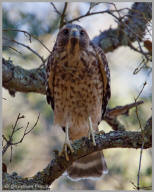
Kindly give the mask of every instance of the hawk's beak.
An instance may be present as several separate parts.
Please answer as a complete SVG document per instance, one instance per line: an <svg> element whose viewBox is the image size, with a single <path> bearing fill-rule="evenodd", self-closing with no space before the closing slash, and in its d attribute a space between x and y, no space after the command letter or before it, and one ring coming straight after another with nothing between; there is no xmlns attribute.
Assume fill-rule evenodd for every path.
<svg viewBox="0 0 154 192"><path fill-rule="evenodd" d="M71 40L72 38L75 39L79 39L80 34L79 33L78 29L74 28L71 30L70 37Z"/></svg>
<svg viewBox="0 0 154 192"><path fill-rule="evenodd" d="M72 54L74 54L74 51L77 49L75 48L79 48L79 44L80 34L78 29L76 28L72 28L72 30L71 30L69 39L70 41L70 49Z"/></svg>

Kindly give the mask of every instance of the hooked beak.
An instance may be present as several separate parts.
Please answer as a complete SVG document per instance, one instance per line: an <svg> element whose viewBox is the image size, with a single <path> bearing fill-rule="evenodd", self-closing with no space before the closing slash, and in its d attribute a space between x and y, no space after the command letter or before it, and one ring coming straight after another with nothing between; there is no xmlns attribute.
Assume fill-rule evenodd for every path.
<svg viewBox="0 0 154 192"><path fill-rule="evenodd" d="M74 28L71 30L70 37L70 39L79 39L80 34L79 33L78 29Z"/></svg>
<svg viewBox="0 0 154 192"><path fill-rule="evenodd" d="M79 48L79 44L80 34L78 29L77 28L73 28L70 33L69 39L70 41L70 49L72 54L74 54L74 51L77 49L75 48Z"/></svg>

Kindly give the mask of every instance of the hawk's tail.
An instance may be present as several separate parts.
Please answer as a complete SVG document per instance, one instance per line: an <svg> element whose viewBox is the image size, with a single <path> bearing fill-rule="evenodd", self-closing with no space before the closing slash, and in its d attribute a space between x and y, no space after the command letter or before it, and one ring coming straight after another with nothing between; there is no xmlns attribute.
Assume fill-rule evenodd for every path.
<svg viewBox="0 0 154 192"><path fill-rule="evenodd" d="M95 152L91 154L84 157L74 162L73 163L67 170L67 175L70 179L74 180L87 179L95 179L100 178L103 174L107 174L108 172L107 166L105 161L104 156L102 152Z"/></svg>

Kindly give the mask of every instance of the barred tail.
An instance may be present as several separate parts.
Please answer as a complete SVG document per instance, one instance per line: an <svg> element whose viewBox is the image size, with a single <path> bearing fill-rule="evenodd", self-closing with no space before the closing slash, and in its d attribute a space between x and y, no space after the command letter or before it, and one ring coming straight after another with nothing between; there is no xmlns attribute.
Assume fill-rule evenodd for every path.
<svg viewBox="0 0 154 192"><path fill-rule="evenodd" d="M105 161L104 156L102 152L95 152L91 154L84 157L74 162L73 163L67 170L67 175L70 179L74 180L87 179L95 179L100 178L103 174L107 174L108 172L107 166Z"/></svg>

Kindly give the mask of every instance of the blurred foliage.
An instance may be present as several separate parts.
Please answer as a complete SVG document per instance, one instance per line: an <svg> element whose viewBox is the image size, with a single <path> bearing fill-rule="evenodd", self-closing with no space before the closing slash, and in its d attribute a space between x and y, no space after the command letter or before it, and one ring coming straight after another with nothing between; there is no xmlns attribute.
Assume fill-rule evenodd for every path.
<svg viewBox="0 0 154 192"><path fill-rule="evenodd" d="M38 36L43 35L47 33L51 33L51 34L57 29L57 25L59 20L58 16L57 19L53 20L50 24L49 26L44 26L44 20L38 19L38 18L35 14L31 13L27 14L27 13L20 12L21 19L22 21L21 25L27 24L28 22L28 29L30 33L36 36ZM48 19L46 18L45 18L43 19Z"/></svg>
<svg viewBox="0 0 154 192"><path fill-rule="evenodd" d="M3 29L11 29L15 28L18 29L18 25L17 27L16 21L13 21L9 19L8 12L4 9L3 8L2 17L2 25ZM11 39L15 39L17 35L18 32L6 31L7 32L3 32L3 36L4 35L10 38ZM4 50L8 50L8 46L9 46L13 43L9 42L9 44L7 41L7 45L2 47L4 52Z"/></svg>
<svg viewBox="0 0 154 192"><path fill-rule="evenodd" d="M57 28L59 21L59 17L53 18L52 22L49 23L49 25L44 25L44 21L45 19L48 20L48 17L44 18L43 20L38 18L35 13L28 13L28 14L24 12L19 10L18 13L18 18L14 20L10 19L9 12L7 9L3 8L2 17L3 19L2 24L3 29L16 29L21 30L25 25L26 27L28 32L34 36L38 37L45 34L50 33L50 34L54 33ZM9 39L15 39L19 36L17 35L21 32L15 31L8 30L10 31L5 31L4 30L3 35ZM7 50L8 51L9 51L8 47L14 45L14 42L8 41L3 45L3 51ZM23 55L23 59L26 59L26 54L24 57Z"/></svg>
<svg viewBox="0 0 154 192"><path fill-rule="evenodd" d="M14 28L18 29L18 25L17 25L16 21L14 21L10 20L8 13L5 9L3 9L2 16L2 25L3 29L13 29ZM6 32L7 36L9 36L11 38L15 38L17 36L17 32L15 32L13 33L12 31L8 31Z"/></svg>

